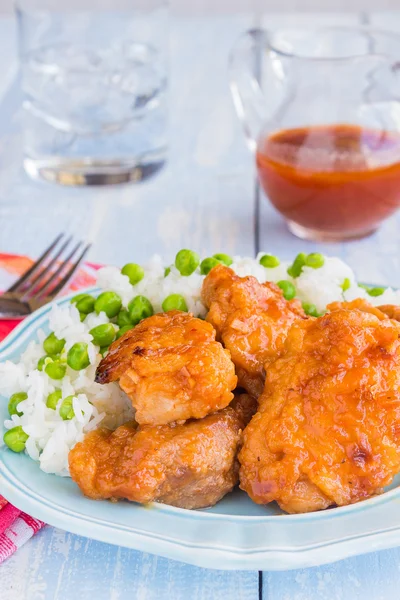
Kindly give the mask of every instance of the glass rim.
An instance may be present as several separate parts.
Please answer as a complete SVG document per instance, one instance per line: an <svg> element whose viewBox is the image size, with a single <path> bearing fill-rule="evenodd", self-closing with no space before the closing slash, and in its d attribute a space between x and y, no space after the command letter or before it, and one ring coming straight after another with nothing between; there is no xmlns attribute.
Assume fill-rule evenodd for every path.
<svg viewBox="0 0 400 600"><path fill-rule="evenodd" d="M372 57L388 59L392 58L397 61L396 57L384 52L372 52L367 50L363 53L356 53L338 56L333 55L315 56L284 50L272 39L274 35L295 32L299 33L303 32L309 34L321 34L327 32L345 32L373 36L381 36L386 38L395 40L399 45L399 56L400 54L400 34L392 31L372 27L367 25L365 26L348 26L332 25L334 26L310 27L293 27L279 28L274 31L266 31L267 35L267 45L270 51L283 58L289 58L295 60L319 63L333 62L342 63L359 60Z"/></svg>

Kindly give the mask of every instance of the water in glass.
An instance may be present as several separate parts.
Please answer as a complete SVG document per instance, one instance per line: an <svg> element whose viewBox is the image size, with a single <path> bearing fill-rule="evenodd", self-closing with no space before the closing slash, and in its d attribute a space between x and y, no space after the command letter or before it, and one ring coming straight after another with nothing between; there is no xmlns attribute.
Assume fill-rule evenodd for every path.
<svg viewBox="0 0 400 600"><path fill-rule="evenodd" d="M86 43L85 36L62 35L59 42L52 35L49 43L31 44L22 54L22 85L25 113L24 140L25 167L29 174L65 184L90 184L115 183L146 178L161 168L166 159L167 141L166 137L167 119L167 76L163 49L145 40L130 40L110 42L105 35L105 43L90 43Z"/></svg>

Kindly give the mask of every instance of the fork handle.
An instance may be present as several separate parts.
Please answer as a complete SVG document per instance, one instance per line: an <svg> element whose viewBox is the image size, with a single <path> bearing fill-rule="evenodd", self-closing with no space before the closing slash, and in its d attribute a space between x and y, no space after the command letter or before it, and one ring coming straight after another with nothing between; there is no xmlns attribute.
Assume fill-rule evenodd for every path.
<svg viewBox="0 0 400 600"><path fill-rule="evenodd" d="M15 299L9 298L5 298L0 296L0 318L11 318L19 316L25 316L31 314L31 309L28 304Z"/></svg>

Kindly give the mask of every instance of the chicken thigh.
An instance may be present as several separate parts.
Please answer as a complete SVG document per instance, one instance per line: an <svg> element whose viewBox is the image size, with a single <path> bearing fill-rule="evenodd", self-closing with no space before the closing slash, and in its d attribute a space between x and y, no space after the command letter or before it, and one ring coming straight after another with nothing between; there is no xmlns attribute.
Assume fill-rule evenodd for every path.
<svg viewBox="0 0 400 600"><path fill-rule="evenodd" d="M330 307L331 311L322 317L298 322L291 327L282 356L268 369L265 389L259 400L259 410L244 432L244 445L239 455L241 486L256 503L263 504L276 500L283 510L292 513L310 511L353 503L380 493L400 470L400 324L387 318L380 310L355 302L346 306Z"/></svg>
<svg viewBox="0 0 400 600"><path fill-rule="evenodd" d="M202 418L227 406L233 398L232 390L236 387L237 380L229 351L224 349L220 343L215 340L216 333L211 325L187 313L175 311L155 315L144 320L111 345L109 352L99 365L96 375L96 382L105 383L118 380L121 387L131 399L136 412L135 419L140 425L159 425L192 418Z"/></svg>
<svg viewBox="0 0 400 600"><path fill-rule="evenodd" d="M273 283L260 284L254 276L239 277L229 268L220 264L212 269L203 282L202 293L202 300L209 310L206 320L214 326L223 345L229 350L236 369L239 385L255 397L259 396L263 389L265 377L264 366L278 357L289 329L296 320L307 318L298 300L287 301L283 296L281 289Z"/></svg>
<svg viewBox="0 0 400 600"><path fill-rule="evenodd" d="M95 499L117 499L122 498L141 503L156 501L188 509L202 508L214 505L238 483L238 467L237 454L242 438L242 430L255 411L254 400L245 395L234 400L230 407L200 420L189 421L182 425L171 424L159 426L147 426L139 427L134 423L123 425L113 432L105 429L100 429L87 434L83 442L77 444L69 454L70 475L86 496Z"/></svg>

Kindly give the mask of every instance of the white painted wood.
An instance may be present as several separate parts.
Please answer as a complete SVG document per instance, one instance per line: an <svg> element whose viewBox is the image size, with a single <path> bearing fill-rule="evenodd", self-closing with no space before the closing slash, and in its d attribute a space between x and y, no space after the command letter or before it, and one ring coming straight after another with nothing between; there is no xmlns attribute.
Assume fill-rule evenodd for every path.
<svg viewBox="0 0 400 600"><path fill-rule="evenodd" d="M220 600L224 599L245 600L258 600L258 572L237 572L206 570L146 554L94 541L47 527L9 559L0 569L0 599L5 600L188 600Z"/></svg>
<svg viewBox="0 0 400 600"><path fill-rule="evenodd" d="M375 6L372 11L369 12L368 17L368 23L372 26L389 30L395 31L400 33L400 6L394 6L398 10L386 11L377 11L377 7Z"/></svg>
<svg viewBox="0 0 400 600"><path fill-rule="evenodd" d="M0 73L0 97L2 96L12 83L15 77L17 65L16 59L17 55L17 36L15 19L12 17L1 17L1 41L0 43L2 50Z"/></svg>
<svg viewBox="0 0 400 600"><path fill-rule="evenodd" d="M258 7L264 11L273 13L326 12L336 11L343 12L376 11L378 7L375 0L251 0L190 0L170 0L170 4L175 14L183 14L197 16L202 15L231 14L239 12L249 12ZM379 7L380 11L394 10L398 7L397 0L380 0ZM0 0L0 13L10 14L13 10L13 0ZM91 0L91 4L94 10L98 9L98 2ZM126 6L132 6L132 2L125 0ZM62 4L62 0L55 0L55 4Z"/></svg>
<svg viewBox="0 0 400 600"><path fill-rule="evenodd" d="M11 84L0 102L0 250L37 255L54 233L62 229L93 240L92 261L121 264L131 260L141 261L158 251L170 259L183 246L195 248L205 255L221 250L252 255L254 250L253 195L253 163L241 141L241 130L231 103L227 81L227 57L233 42L243 30L251 25L251 16L232 16L227 18L199 19L195 21L184 18L174 19L171 40L171 155L168 168L156 178L143 184L103 189L69 189L30 181L21 170L21 115L17 108L19 97L17 80ZM86 600L92 597L98 600L185 600L189 598L200 600L231 598L242 600L256 600L258 596L258 573L228 573L204 570L84 539L48 527L0 567L0 600ZM2 24L0 20L0 52L2 44Z"/></svg>
<svg viewBox="0 0 400 600"><path fill-rule="evenodd" d="M263 600L395 600L399 597L400 573L400 548L387 551L373 553L317 568L278 573L263 572ZM360 241L344 244L314 244L295 239L286 229L281 218L262 196L261 203L260 238L261 246L285 257L291 257L297 252L303 251L308 252L316 250L329 254L342 256L355 270L360 280L400 286L400 260L399 256L400 244L398 233L400 229L400 214L396 215L383 225L375 235ZM377 25L400 29L400 13L395 13L389 16L377 15L370 20ZM357 22L356 18L351 19L341 16L338 22L351 24ZM319 23L324 25L324 17L319 17Z"/></svg>
<svg viewBox="0 0 400 600"><path fill-rule="evenodd" d="M263 580L263 600L397 600L399 596L400 549L373 553L320 567L277 573L264 573Z"/></svg>

